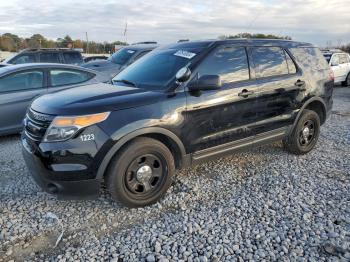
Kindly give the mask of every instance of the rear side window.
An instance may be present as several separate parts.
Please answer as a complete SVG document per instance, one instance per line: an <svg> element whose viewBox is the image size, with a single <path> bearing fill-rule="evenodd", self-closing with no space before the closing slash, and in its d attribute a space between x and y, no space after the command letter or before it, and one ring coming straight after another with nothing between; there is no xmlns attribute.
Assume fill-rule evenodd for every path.
<svg viewBox="0 0 350 262"><path fill-rule="evenodd" d="M23 90L34 89L43 88L43 85L44 75L42 71L25 71L27 72L22 72L16 73L0 78L0 93L2 92L17 91Z"/></svg>
<svg viewBox="0 0 350 262"><path fill-rule="evenodd" d="M40 62L47 63L60 63L59 54L60 53L53 53L55 52L50 53L46 52L48 53L44 52L46 53L40 53L39 58L40 56Z"/></svg>
<svg viewBox="0 0 350 262"><path fill-rule="evenodd" d="M279 47L252 47L252 56L253 62L255 66L256 72L256 77L259 78L289 74L288 67L285 57L284 51Z"/></svg>
<svg viewBox="0 0 350 262"><path fill-rule="evenodd" d="M63 58L64 56L65 63L70 64L79 64L83 63L83 59L81 54L78 52L66 52L64 53L63 54Z"/></svg>
<svg viewBox="0 0 350 262"><path fill-rule="evenodd" d="M295 48L290 48L289 50L292 54L299 66L302 66L304 69L311 68L315 70L329 70L329 66L321 51L317 48L313 47L299 47Z"/></svg>
<svg viewBox="0 0 350 262"><path fill-rule="evenodd" d="M222 46L213 51L203 62L199 65L198 70L199 77L205 75L218 75L221 77L222 83L227 83L241 81L249 79L249 68L247 58L246 51L244 47L231 46Z"/></svg>
<svg viewBox="0 0 350 262"><path fill-rule="evenodd" d="M151 51L149 49L148 51L141 52L134 58L134 62L135 61L139 59Z"/></svg>
<svg viewBox="0 0 350 262"><path fill-rule="evenodd" d="M29 63L33 63L37 62L35 60L35 55L33 54L24 54L26 55L21 55L17 57L16 57L11 60L10 61L11 64L20 64Z"/></svg>
<svg viewBox="0 0 350 262"><path fill-rule="evenodd" d="M95 76L93 74L81 71L74 70L58 69L52 69L54 70L50 70L51 84L52 87L58 86L71 85L85 82L89 80Z"/></svg>

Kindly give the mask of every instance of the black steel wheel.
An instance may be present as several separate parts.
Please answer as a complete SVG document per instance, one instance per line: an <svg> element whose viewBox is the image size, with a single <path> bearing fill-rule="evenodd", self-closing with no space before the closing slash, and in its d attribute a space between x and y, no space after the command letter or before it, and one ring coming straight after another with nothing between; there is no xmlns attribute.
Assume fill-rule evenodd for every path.
<svg viewBox="0 0 350 262"><path fill-rule="evenodd" d="M284 147L290 152L294 154L303 154L307 153L312 150L315 146L318 140L320 131L320 120L318 114L314 111L305 109L302 113L297 123L294 128L288 136L283 141Z"/></svg>
<svg viewBox="0 0 350 262"><path fill-rule="evenodd" d="M111 162L106 175L106 184L113 199L114 199L129 207L140 207L152 204L158 201L164 195L171 184L172 178L175 168L173 156L170 150L161 142L152 138L140 137L131 142L118 153L116 154Z"/></svg>

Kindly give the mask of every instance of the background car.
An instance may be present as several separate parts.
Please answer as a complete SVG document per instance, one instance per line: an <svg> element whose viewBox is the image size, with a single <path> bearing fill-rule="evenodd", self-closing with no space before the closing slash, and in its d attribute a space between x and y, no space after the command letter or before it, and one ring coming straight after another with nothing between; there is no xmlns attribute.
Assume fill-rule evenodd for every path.
<svg viewBox="0 0 350 262"><path fill-rule="evenodd" d="M104 76L95 71L71 65L53 64L36 64L28 64L0 67L0 135L19 133L22 129L22 120L24 119L27 108L33 99L43 94L74 87L84 84L83 85L109 81Z"/></svg>
<svg viewBox="0 0 350 262"><path fill-rule="evenodd" d="M82 64L81 66L87 68L102 72L110 77L114 77L116 75L129 65L137 60L157 47L157 45L153 44L138 44L136 45L127 46L119 50L111 56L108 60L94 61L87 63Z"/></svg>
<svg viewBox="0 0 350 262"><path fill-rule="evenodd" d="M344 86L350 86L350 58L349 54L344 52L340 50L322 50L324 56L331 67L332 70L334 75L334 82L336 83L340 83Z"/></svg>
<svg viewBox="0 0 350 262"><path fill-rule="evenodd" d="M83 57L84 63L87 63L92 61L101 60L107 60L108 58L107 56L101 55L95 55L91 56Z"/></svg>
<svg viewBox="0 0 350 262"><path fill-rule="evenodd" d="M26 49L20 52L14 56L5 60L4 63L13 64L36 63L53 63L70 64L79 65L83 63L83 58L80 51L75 49L63 48L43 48L39 49Z"/></svg>

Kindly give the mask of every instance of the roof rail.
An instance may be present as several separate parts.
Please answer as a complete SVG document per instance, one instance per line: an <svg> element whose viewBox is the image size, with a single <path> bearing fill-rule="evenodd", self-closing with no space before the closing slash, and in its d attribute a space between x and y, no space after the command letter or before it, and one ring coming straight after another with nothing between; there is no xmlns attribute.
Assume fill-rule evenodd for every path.
<svg viewBox="0 0 350 262"><path fill-rule="evenodd" d="M144 42L140 42L132 43L131 45L147 44L157 44L157 42L155 41L142 41Z"/></svg>

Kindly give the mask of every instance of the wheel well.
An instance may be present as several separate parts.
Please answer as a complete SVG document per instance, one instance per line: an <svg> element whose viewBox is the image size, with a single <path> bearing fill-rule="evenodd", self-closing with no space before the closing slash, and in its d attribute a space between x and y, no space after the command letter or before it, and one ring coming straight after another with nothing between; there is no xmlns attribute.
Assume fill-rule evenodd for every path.
<svg viewBox="0 0 350 262"><path fill-rule="evenodd" d="M134 139L138 137L147 137L155 139L161 142L168 147L168 148L171 152L174 158L176 168L180 168L182 165L182 158L181 151L179 147L176 142L167 136L163 134L157 133L150 133L146 134L143 134L132 139Z"/></svg>
<svg viewBox="0 0 350 262"><path fill-rule="evenodd" d="M325 122L326 118L326 114L324 106L320 101L313 101L304 108L307 109L308 109L313 111L317 113L320 119L321 125Z"/></svg>

